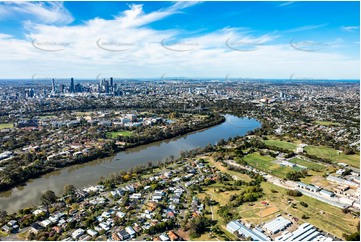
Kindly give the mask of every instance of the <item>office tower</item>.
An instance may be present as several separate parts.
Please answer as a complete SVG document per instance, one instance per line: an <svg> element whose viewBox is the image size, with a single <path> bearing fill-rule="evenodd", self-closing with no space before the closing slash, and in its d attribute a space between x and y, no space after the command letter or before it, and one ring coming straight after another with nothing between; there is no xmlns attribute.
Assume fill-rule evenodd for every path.
<svg viewBox="0 0 361 242"><path fill-rule="evenodd" d="M80 83L79 83L75 85L75 92L82 92L83 90L83 89Z"/></svg>
<svg viewBox="0 0 361 242"><path fill-rule="evenodd" d="M55 81L56 80L52 79L52 93L55 93L56 92L55 87Z"/></svg>
<svg viewBox="0 0 361 242"><path fill-rule="evenodd" d="M109 91L109 83L106 79L106 81L104 81L105 90L105 94L106 92L108 95Z"/></svg>
<svg viewBox="0 0 361 242"><path fill-rule="evenodd" d="M110 77L110 91L113 92L114 88L113 77Z"/></svg>
<svg viewBox="0 0 361 242"><path fill-rule="evenodd" d="M59 90L60 88L59 92L61 93L64 93L65 87L64 83L63 85L62 83L59 87L60 87Z"/></svg>
<svg viewBox="0 0 361 242"><path fill-rule="evenodd" d="M30 88L31 89L26 89L25 92L25 94L27 98L31 98L34 97L34 89Z"/></svg>
<svg viewBox="0 0 361 242"><path fill-rule="evenodd" d="M118 95L117 85L118 84L114 83L113 88L113 95L116 96Z"/></svg>
<svg viewBox="0 0 361 242"><path fill-rule="evenodd" d="M70 89L70 93L74 93L75 91L74 84L74 80L75 79L71 78Z"/></svg>

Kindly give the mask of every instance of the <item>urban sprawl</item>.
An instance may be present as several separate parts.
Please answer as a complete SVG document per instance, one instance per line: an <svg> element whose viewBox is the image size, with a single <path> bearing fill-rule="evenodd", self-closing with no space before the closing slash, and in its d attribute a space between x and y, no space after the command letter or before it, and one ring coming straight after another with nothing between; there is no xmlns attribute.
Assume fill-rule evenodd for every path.
<svg viewBox="0 0 361 242"><path fill-rule="evenodd" d="M109 170L109 176L99 180L97 185L82 187L72 184L65 185L60 195L50 190L43 192L38 205L20 208L16 213L0 209L0 240L137 240L160 241L195 240L313 241L359 240L360 202L360 96L359 81L285 80L215 79L193 80L165 77L160 80L129 80L113 78L103 78L95 81L77 80L73 78L23 81L0 81L0 191L4 193L51 172L117 154L136 147L202 130L227 122L225 114L256 119L261 123L261 127L250 131L245 135L222 139L216 143L175 154L161 161L153 161L124 170Z"/></svg>

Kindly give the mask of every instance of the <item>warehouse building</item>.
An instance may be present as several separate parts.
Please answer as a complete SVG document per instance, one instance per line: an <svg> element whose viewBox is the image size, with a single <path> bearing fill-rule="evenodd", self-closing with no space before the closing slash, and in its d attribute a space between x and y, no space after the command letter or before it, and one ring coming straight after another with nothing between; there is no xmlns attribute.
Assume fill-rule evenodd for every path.
<svg viewBox="0 0 361 242"><path fill-rule="evenodd" d="M332 241L332 239L323 235L312 225L308 223L303 223L305 224L300 225L298 229L292 233L288 232L285 232L280 236L274 239L277 241Z"/></svg>
<svg viewBox="0 0 361 242"><path fill-rule="evenodd" d="M264 234L261 230L257 228L253 228L252 230L248 228L239 222L237 221L231 221L231 222L227 224L227 230L233 234L242 236L246 238L252 238L253 241L270 241L270 238Z"/></svg>
<svg viewBox="0 0 361 242"><path fill-rule="evenodd" d="M288 220L283 217L277 217L277 218L271 221L266 223L263 227L271 234L275 234L285 229L292 224L292 222Z"/></svg>
<svg viewBox="0 0 361 242"><path fill-rule="evenodd" d="M336 195L332 192L325 189L322 189L320 192L320 194L326 197L329 197L330 198L335 196Z"/></svg>

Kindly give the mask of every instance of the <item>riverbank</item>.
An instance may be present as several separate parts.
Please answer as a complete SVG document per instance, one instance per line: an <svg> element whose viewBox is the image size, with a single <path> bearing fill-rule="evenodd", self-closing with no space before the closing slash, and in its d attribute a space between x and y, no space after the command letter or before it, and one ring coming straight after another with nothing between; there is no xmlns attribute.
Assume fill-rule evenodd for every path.
<svg viewBox="0 0 361 242"><path fill-rule="evenodd" d="M164 140L145 145L129 148L112 156L66 167L46 174L36 179L30 179L24 186L20 186L7 191L0 194L0 208L12 212L17 211L22 208L39 204L41 194L48 190L52 190L57 194L61 194L65 184L72 184L78 188L94 185L103 177L108 177L113 173L121 170L125 171L137 166L147 164L150 162L155 163L164 160L168 157L174 156L175 159L179 158L184 151L188 151L208 146L210 144L214 145L222 139L227 140L234 137L246 135L249 132L261 127L261 123L254 119L248 118L237 117L233 115L225 114L226 122L207 128L169 139Z"/></svg>
<svg viewBox="0 0 361 242"><path fill-rule="evenodd" d="M215 114L213 119L207 121L207 122L198 124L194 126L176 130L173 132L164 133L164 135L156 136L152 136L148 138L143 140L139 140L131 144L127 144L123 147L115 145L115 142L111 143L110 145L104 146L100 149L96 149L85 156L83 155L80 157L73 159L62 159L54 162L49 166L42 167L38 169L33 169L31 173L27 173L23 175L20 179L15 180L10 184L0 183L0 193L5 192L16 187L26 185L26 182L32 179L36 179L44 175L54 171L75 165L82 164L93 161L99 159L110 157L119 152L132 148L153 143L159 141L165 140L173 138L197 131L198 131L218 125L225 122L225 117L221 115Z"/></svg>

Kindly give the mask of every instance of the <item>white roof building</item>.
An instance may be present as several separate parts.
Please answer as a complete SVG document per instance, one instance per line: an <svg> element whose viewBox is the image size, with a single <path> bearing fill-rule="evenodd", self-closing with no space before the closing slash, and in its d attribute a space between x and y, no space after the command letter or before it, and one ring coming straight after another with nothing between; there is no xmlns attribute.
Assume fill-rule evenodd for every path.
<svg viewBox="0 0 361 242"><path fill-rule="evenodd" d="M77 239L84 234L85 231L84 230L79 228L80 229L75 230L72 234L72 238L75 239Z"/></svg>

